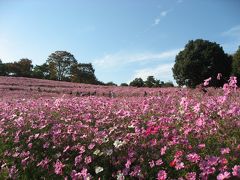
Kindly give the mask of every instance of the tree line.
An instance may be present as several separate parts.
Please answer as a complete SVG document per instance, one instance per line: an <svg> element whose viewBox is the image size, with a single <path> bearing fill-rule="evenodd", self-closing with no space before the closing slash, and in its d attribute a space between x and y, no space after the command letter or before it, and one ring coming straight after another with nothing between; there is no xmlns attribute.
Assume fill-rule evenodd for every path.
<svg viewBox="0 0 240 180"><path fill-rule="evenodd" d="M26 77L43 79L63 81L83 83L90 84L105 84L98 80L95 75L95 71L91 63L78 63L74 56L70 53L66 51L55 51L54 53L50 54L46 62L40 65L33 66L31 59L23 58L16 62L11 63L3 63L0 59L0 76L7 76Z"/></svg>
<svg viewBox="0 0 240 180"><path fill-rule="evenodd" d="M56 51L50 54L46 62L40 65L33 66L32 61L27 58L23 58L18 61L7 63L3 63L0 59L0 76L6 76L25 77L43 79L63 81L82 83L89 84L101 85L114 86L118 86L113 82L104 83L98 80L95 75L95 70L91 63L79 63L72 54L66 51ZM149 76L145 82L141 78L137 78L130 83L129 86L142 87L154 87L173 86L172 82L165 83L159 80L156 80L153 76ZM122 83L121 86L128 86L128 83Z"/></svg>
<svg viewBox="0 0 240 180"><path fill-rule="evenodd" d="M219 44L201 39L191 40L186 44L184 49L178 53L175 59L175 63L172 69L174 78L179 86L195 87L203 83L205 79L212 78L208 86L219 87L223 86L223 84L227 82L230 76L236 76L238 80L238 87L240 84L240 46L234 54L227 54ZM103 83L96 78L94 69L92 63L79 63L72 54L66 51L55 51L54 53L50 54L46 62L41 65L32 66L32 61L26 58L20 59L19 61L11 63L3 63L0 59L0 76L4 76L31 77L35 78L83 83L100 85L117 86L114 82ZM173 87L173 82L164 82L154 78L154 76L148 76L145 82L142 78L136 78L128 84L123 82L120 86L150 87ZM217 78L219 73L221 75L221 79Z"/></svg>
<svg viewBox="0 0 240 180"><path fill-rule="evenodd" d="M141 78L136 78L131 82L129 84L130 86L139 87L147 87L151 88L158 87L174 87L173 83L171 82L167 82L161 81L157 79L154 78L154 76L148 76L146 80L147 81L143 81L143 79Z"/></svg>

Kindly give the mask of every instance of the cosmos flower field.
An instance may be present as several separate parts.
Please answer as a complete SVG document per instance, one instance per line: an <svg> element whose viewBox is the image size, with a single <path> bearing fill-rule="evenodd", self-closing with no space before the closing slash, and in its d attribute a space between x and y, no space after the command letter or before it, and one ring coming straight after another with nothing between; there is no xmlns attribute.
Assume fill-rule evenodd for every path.
<svg viewBox="0 0 240 180"><path fill-rule="evenodd" d="M203 179L240 179L240 91L236 86L236 78L231 78L223 88L208 88L206 93L199 89L175 88L155 88L109 87L77 84L33 79L0 77L0 179L117 179L121 180L126 179L184 179L188 180Z"/></svg>

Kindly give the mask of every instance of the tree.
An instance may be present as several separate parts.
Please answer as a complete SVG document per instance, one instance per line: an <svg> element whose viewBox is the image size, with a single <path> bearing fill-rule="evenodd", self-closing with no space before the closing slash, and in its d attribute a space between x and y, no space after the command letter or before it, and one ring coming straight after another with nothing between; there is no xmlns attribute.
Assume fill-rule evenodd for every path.
<svg viewBox="0 0 240 180"><path fill-rule="evenodd" d="M15 63L5 63L6 75L9 76L18 76L19 72L19 68L17 62L13 62Z"/></svg>
<svg viewBox="0 0 240 180"><path fill-rule="evenodd" d="M170 82L166 82L164 83L163 81L162 86L163 87L174 87L174 86L173 82L169 81Z"/></svg>
<svg viewBox="0 0 240 180"><path fill-rule="evenodd" d="M91 63L80 63L72 66L71 71L71 80L72 82L76 82L90 84L97 84L97 80L95 75L94 73L95 71Z"/></svg>
<svg viewBox="0 0 240 180"><path fill-rule="evenodd" d="M138 87L144 87L144 80L143 82L142 78L135 78L132 82L131 81L129 85L131 86Z"/></svg>
<svg viewBox="0 0 240 180"><path fill-rule="evenodd" d="M4 63L3 64L1 58L0 60L0 76L5 76L6 74L6 67Z"/></svg>
<svg viewBox="0 0 240 180"><path fill-rule="evenodd" d="M240 46L239 46L237 51L236 52L233 56L232 67L232 75L236 76L238 81L238 87L240 84Z"/></svg>
<svg viewBox="0 0 240 180"><path fill-rule="evenodd" d="M32 73L32 67L33 69L32 61L26 58L22 58L24 59L21 59L17 62L12 63L8 63L4 64L5 71L5 75L21 77L31 77Z"/></svg>
<svg viewBox="0 0 240 180"><path fill-rule="evenodd" d="M56 51L50 55L49 56L47 60L47 65L48 63L50 70L50 79L56 79L61 81L64 80L70 80L72 66L76 65L77 63L77 61L72 54L66 51Z"/></svg>
<svg viewBox="0 0 240 180"><path fill-rule="evenodd" d="M26 58L23 58L21 59L17 62L15 62L17 67L17 69L16 76L29 77L31 77L32 69L33 68L32 61Z"/></svg>
<svg viewBox="0 0 240 180"><path fill-rule="evenodd" d="M126 83L121 83L120 86L128 86L128 84Z"/></svg>
<svg viewBox="0 0 240 180"><path fill-rule="evenodd" d="M117 86L117 84L115 84L115 83L111 81L111 82L106 83L105 85L110 86Z"/></svg>
<svg viewBox="0 0 240 180"><path fill-rule="evenodd" d="M50 75L49 66L45 63L41 65L36 65L33 69L32 76L35 78L45 79L49 79L50 77Z"/></svg>
<svg viewBox="0 0 240 180"><path fill-rule="evenodd" d="M223 49L217 43L208 41L206 40L198 39L194 41L192 40L186 44L185 49L179 52L175 59L175 64L173 68L173 76L177 83L181 86L185 85L189 87L194 87L197 85L202 83L207 78L211 77L212 79L209 85L212 86L222 86L224 82L228 79L231 71L231 59L228 55L224 53ZM222 73L222 79L220 80L217 79L217 74Z"/></svg>
<svg viewBox="0 0 240 180"><path fill-rule="evenodd" d="M160 80L155 79L154 76L148 76L145 82L144 83L146 87L151 87L149 88L154 87L161 87L161 83Z"/></svg>

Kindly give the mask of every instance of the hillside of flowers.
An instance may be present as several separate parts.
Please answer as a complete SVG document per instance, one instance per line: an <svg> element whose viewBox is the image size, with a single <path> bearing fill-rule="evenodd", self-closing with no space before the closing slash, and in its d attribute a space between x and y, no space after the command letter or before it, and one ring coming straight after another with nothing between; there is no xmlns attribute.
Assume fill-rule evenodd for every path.
<svg viewBox="0 0 240 180"><path fill-rule="evenodd" d="M0 179L71 179L75 180L86 179L157 179L161 180L170 179L188 180L203 179L240 179L240 91L236 85L237 81L236 77L231 77L228 83L221 88L207 88L204 92L199 89L175 88L152 88L112 87L96 86L23 78L14 78L0 77ZM204 83L206 87L211 79L207 79Z"/></svg>

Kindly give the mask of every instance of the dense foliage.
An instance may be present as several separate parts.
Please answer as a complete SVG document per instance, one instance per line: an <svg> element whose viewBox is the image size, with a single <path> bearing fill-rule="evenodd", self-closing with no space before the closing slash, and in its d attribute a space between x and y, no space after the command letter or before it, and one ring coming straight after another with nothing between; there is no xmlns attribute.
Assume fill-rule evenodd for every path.
<svg viewBox="0 0 240 180"><path fill-rule="evenodd" d="M240 45L238 49L236 52L233 56L232 69L232 74L238 78L239 80L240 78ZM238 85L240 85L240 82L238 82Z"/></svg>
<svg viewBox="0 0 240 180"><path fill-rule="evenodd" d="M180 86L185 85L189 87L194 87L202 83L204 79L211 77L212 79L210 86L221 87L225 81L226 82L230 75L231 71L231 57L224 53L223 49L216 43L211 42L206 40L198 39L194 41L192 40L187 43L184 50L180 51L175 60L175 64L173 68L173 74L176 81ZM222 78L221 81L216 79L218 73L222 73Z"/></svg>
<svg viewBox="0 0 240 180"><path fill-rule="evenodd" d="M173 83L171 82L164 82L154 78L154 76L148 76L146 80L144 82L142 78L136 78L128 84L131 86L136 87L147 87L151 88L164 87L174 87Z"/></svg>
<svg viewBox="0 0 240 180"><path fill-rule="evenodd" d="M9 78L1 81L0 90L5 88L5 93L0 95L0 179L76 179L142 179L185 179L189 180L200 179L216 179L221 180L232 177L240 178L240 93L236 85L236 77L231 77L228 83L219 89L208 88L205 93L198 89L162 88L151 89L147 88L90 86L61 82L41 80ZM77 94L68 92L90 91L95 89L96 93L92 95L79 97ZM16 89L9 90L13 86L17 86L30 88L41 87L41 91ZM45 88L54 89L58 92L54 96L53 92L43 95ZM110 91L114 92L116 96L103 96ZM206 85L212 81L208 79L203 83ZM14 92L19 90L17 98ZM144 90L148 95L143 95Z"/></svg>
<svg viewBox="0 0 240 180"><path fill-rule="evenodd" d="M29 77L43 79L55 80L73 82L83 83L90 84L97 84L102 85L103 83L97 80L95 75L95 71L91 63L78 63L72 54L66 51L56 51L50 54L46 62L41 65L32 66L32 61L26 58L22 59L16 62L10 63L3 63L0 59L0 75L2 76L25 77Z"/></svg>

